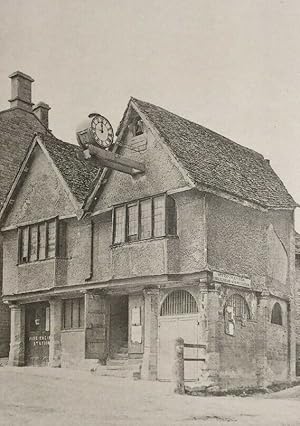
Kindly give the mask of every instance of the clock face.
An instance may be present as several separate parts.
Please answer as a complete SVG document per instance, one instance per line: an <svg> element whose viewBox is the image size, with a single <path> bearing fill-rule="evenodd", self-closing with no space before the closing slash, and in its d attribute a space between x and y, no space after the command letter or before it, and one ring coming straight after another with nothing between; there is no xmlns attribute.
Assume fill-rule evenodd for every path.
<svg viewBox="0 0 300 426"><path fill-rule="evenodd" d="M114 135L113 134L113 130L111 125L108 120L104 117L100 115L95 115L97 116L94 116L91 122L91 130L96 143L105 148L109 147L112 144Z"/></svg>

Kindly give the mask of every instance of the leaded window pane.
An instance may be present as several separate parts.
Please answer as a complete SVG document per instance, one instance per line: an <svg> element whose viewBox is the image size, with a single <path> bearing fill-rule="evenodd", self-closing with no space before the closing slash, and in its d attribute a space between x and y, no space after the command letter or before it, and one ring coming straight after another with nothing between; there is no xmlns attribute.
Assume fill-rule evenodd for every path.
<svg viewBox="0 0 300 426"><path fill-rule="evenodd" d="M47 250L47 257L50 258L55 256L56 248L56 221L51 221L49 222L48 223L48 241Z"/></svg>
<svg viewBox="0 0 300 426"><path fill-rule="evenodd" d="M30 236L29 255L29 260L32 261L36 261L38 257L38 226L36 225L34 225L30 227Z"/></svg>
<svg viewBox="0 0 300 426"><path fill-rule="evenodd" d="M127 233L128 239L129 241L138 239L138 206L139 205L135 204L134 205L130 205L127 207L128 223L128 229Z"/></svg>
<svg viewBox="0 0 300 426"><path fill-rule="evenodd" d="M165 234L165 200L164 196L160 196L162 197L155 197L153 200L153 223L154 227L153 234L155 237L164 236Z"/></svg>
<svg viewBox="0 0 300 426"><path fill-rule="evenodd" d="M124 242L125 240L125 218L126 220L125 211L125 207L119 207L115 209L115 216L114 221L115 219L115 225L114 242L117 243Z"/></svg>
<svg viewBox="0 0 300 426"><path fill-rule="evenodd" d="M140 202L140 238L143 239L151 238L152 234L152 201L151 199L147 199Z"/></svg>

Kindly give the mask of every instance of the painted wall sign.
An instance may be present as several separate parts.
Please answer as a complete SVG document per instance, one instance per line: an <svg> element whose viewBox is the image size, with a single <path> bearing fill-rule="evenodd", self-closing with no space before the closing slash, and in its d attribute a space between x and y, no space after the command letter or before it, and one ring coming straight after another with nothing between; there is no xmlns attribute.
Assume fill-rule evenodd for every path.
<svg viewBox="0 0 300 426"><path fill-rule="evenodd" d="M141 309L140 307L136 307L132 309L132 319L131 321L132 325L140 325L141 323Z"/></svg>
<svg viewBox="0 0 300 426"><path fill-rule="evenodd" d="M249 288L251 287L251 280L248 278L238 276L221 272L214 271L213 274L213 281L234 285L241 286Z"/></svg>
<svg viewBox="0 0 300 426"><path fill-rule="evenodd" d="M131 330L131 341L134 343L142 343L142 326L140 325L132 325Z"/></svg>

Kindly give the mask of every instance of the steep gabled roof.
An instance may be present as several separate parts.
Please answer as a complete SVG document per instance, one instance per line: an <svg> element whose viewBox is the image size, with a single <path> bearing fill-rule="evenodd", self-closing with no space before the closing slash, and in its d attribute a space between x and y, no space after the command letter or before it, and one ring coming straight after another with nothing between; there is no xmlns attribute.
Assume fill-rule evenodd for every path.
<svg viewBox="0 0 300 426"><path fill-rule="evenodd" d="M62 141L51 135L47 134L41 136L43 144L60 173L65 181L71 192L80 205L82 204L94 186L97 176L101 174L102 171L96 163L96 162L91 159L88 161L82 158L82 149L78 146Z"/></svg>
<svg viewBox="0 0 300 426"><path fill-rule="evenodd" d="M179 163L185 170L195 184L202 184L209 188L216 189L240 199L250 201L267 208L295 208L297 205L285 187L268 162L261 154L238 144L200 125L179 116L155 105L136 99L132 98L120 124L119 133L131 103L155 128L168 146Z"/></svg>
<svg viewBox="0 0 300 426"><path fill-rule="evenodd" d="M34 114L19 108L13 108L0 112L0 195L0 209L3 204L13 182L31 144L35 132L46 133L47 130Z"/></svg>
<svg viewBox="0 0 300 426"><path fill-rule="evenodd" d="M81 216L80 211L86 198L90 193L97 181L97 177L102 173L102 169L97 165L93 159L88 160L82 159L82 151L80 147L69 143L64 142L58 139L49 133L46 134L36 134L34 137L20 166L17 174L11 185L10 189L0 210L0 221L6 216L12 205L10 201L16 197L20 183L22 184L22 176L30 166L31 160L35 148L38 144L48 159L58 177L62 183L73 205L75 213Z"/></svg>

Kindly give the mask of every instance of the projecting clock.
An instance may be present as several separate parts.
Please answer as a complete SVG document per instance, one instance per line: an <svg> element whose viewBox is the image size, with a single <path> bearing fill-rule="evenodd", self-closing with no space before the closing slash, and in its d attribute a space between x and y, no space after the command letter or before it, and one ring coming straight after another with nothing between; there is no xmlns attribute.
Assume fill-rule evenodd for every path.
<svg viewBox="0 0 300 426"><path fill-rule="evenodd" d="M98 114L90 114L89 117L92 118L90 126L91 132L94 139L96 143L100 146L104 148L108 148L113 142L114 135L113 133L113 129L109 121L104 117Z"/></svg>

